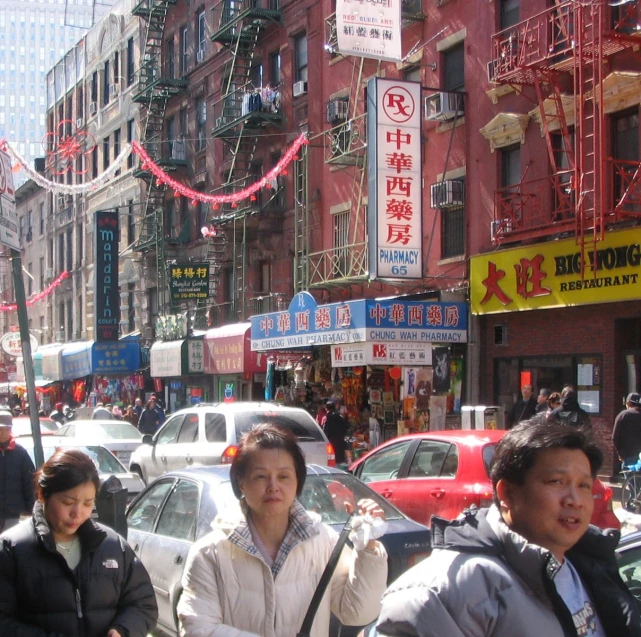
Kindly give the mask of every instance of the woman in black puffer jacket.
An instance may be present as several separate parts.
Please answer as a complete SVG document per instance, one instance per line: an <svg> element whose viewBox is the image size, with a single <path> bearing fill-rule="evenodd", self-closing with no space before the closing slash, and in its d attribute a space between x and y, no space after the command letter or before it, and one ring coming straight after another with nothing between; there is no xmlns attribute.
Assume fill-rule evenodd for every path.
<svg viewBox="0 0 641 637"><path fill-rule="evenodd" d="M43 466L37 477L38 499L31 518L0 535L0 635L15 637L145 637L155 626L157 618L157 604L148 574L124 539L108 528L93 522L90 517L99 483L98 473L92 460L79 450L58 450Z"/></svg>

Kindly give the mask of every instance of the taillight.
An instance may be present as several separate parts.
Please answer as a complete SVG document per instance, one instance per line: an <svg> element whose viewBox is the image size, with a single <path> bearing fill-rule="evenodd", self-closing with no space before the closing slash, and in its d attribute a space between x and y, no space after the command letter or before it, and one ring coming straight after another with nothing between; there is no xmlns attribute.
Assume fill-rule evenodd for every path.
<svg viewBox="0 0 641 637"><path fill-rule="evenodd" d="M604 490L603 500L604 500L607 512L608 511L613 511L612 500L613 494L613 490L609 487L605 487Z"/></svg>
<svg viewBox="0 0 641 637"><path fill-rule="evenodd" d="M235 445L230 445L223 451L221 459L221 464L228 464L232 463L234 459L238 452L238 447Z"/></svg>
<svg viewBox="0 0 641 637"><path fill-rule="evenodd" d="M336 465L335 456L335 452L333 447L331 443L326 443L327 465L331 467L335 467Z"/></svg>

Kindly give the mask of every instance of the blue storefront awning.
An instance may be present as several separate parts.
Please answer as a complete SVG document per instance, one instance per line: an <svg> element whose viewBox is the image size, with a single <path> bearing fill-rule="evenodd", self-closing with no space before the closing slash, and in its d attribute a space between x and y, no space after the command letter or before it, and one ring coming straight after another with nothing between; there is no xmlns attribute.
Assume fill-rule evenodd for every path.
<svg viewBox="0 0 641 637"><path fill-rule="evenodd" d="M128 341L106 342L83 341L66 345L62 351L61 358L61 365L62 379L67 380L75 379L94 374L108 374L135 372L140 368L140 341Z"/></svg>

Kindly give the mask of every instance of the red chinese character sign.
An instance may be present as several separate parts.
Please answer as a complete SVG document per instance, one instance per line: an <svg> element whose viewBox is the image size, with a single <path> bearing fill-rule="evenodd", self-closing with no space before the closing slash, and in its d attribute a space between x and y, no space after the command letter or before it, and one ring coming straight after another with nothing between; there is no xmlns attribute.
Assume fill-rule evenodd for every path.
<svg viewBox="0 0 641 637"><path fill-rule="evenodd" d="M369 268L371 278L400 279L422 279L422 212L420 83L374 78L368 82L368 174L369 196L368 204Z"/></svg>

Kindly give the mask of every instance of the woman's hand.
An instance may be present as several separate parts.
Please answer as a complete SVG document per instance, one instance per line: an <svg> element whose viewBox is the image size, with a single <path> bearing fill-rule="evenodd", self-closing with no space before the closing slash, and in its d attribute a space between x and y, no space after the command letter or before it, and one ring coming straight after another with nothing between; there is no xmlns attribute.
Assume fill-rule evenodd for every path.
<svg viewBox="0 0 641 637"><path fill-rule="evenodd" d="M364 516L368 514L373 518L380 518L385 521L385 514L383 510L378 503L371 499L367 498L362 499L357 503L359 514Z"/></svg>
<svg viewBox="0 0 641 637"><path fill-rule="evenodd" d="M115 629L110 629L107 635L107 637L122 637L120 633Z"/></svg>

